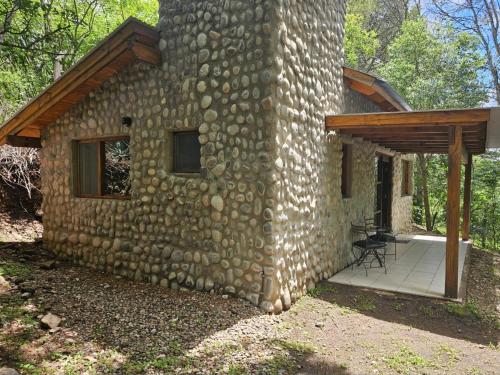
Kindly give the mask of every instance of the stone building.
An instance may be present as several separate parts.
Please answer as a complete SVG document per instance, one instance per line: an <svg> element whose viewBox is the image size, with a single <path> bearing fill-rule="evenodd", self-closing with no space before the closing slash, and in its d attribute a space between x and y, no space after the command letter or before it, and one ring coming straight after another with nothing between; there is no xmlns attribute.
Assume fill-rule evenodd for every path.
<svg viewBox="0 0 500 375"><path fill-rule="evenodd" d="M345 0L215 0L193 1L160 0L160 21L155 29L131 18L38 97L0 128L0 143L41 147L44 230L44 246L75 263L125 277L176 289L189 288L235 294L275 314L287 308L317 282L346 267L350 262L350 224L371 216L400 233L411 226L412 158L362 139L325 131L325 114L405 111L410 109L386 83L367 74L343 67L343 49Z"/></svg>

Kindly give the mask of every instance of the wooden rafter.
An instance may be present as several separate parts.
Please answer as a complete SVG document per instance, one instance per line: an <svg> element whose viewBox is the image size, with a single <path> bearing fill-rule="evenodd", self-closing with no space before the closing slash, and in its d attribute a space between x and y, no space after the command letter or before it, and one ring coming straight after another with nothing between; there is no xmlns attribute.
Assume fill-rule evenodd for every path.
<svg viewBox="0 0 500 375"><path fill-rule="evenodd" d="M404 153L448 153L448 146L449 128L460 126L462 130L463 143L466 150L471 153L475 154L484 152L486 143L486 127L490 117L490 109L485 108L477 109L453 110L400 112L353 114L327 116L325 122L326 130L338 131L342 134L365 139L384 147Z"/></svg>

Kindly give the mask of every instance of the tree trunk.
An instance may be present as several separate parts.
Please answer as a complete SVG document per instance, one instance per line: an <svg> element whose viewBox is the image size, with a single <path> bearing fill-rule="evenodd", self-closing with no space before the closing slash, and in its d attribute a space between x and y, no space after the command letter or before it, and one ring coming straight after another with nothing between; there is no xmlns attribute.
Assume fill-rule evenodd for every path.
<svg viewBox="0 0 500 375"><path fill-rule="evenodd" d="M59 54L55 56L54 61L54 67L53 78L54 82L56 80L62 75L63 71L62 60L64 56L63 54Z"/></svg>
<svg viewBox="0 0 500 375"><path fill-rule="evenodd" d="M431 231L433 228L430 209L429 197L428 182L428 176L427 161L424 155L419 153L417 156L421 173L421 177L423 200L424 204L425 222L427 231Z"/></svg>

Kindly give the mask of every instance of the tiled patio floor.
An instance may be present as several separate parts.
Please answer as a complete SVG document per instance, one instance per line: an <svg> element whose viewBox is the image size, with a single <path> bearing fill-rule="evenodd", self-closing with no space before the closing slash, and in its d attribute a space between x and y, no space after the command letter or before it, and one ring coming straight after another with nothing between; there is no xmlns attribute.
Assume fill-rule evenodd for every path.
<svg viewBox="0 0 500 375"><path fill-rule="evenodd" d="M433 297L444 298L445 274L445 237L415 235L399 235L397 240L410 240L410 243L397 243L397 259L389 255L386 261L387 269L386 275L383 268L368 269L368 277L363 266L348 267L333 276L328 281L343 284L366 287L409 294ZM464 264L469 244L461 241L459 248L459 290L461 285ZM392 252L394 244L388 244L388 252Z"/></svg>

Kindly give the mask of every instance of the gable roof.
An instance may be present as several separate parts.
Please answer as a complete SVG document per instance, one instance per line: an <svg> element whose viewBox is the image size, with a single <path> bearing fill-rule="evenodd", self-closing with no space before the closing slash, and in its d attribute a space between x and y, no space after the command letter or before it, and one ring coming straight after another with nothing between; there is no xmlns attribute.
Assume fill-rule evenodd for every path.
<svg viewBox="0 0 500 375"><path fill-rule="evenodd" d="M113 32L39 95L28 103L0 127L0 145L7 143L15 146L28 147L40 147L40 136L42 128L50 124L77 103L81 101L89 92L98 87L106 80L134 61L142 61L153 64L159 65L161 61L158 43L160 38L159 33L156 29L134 18L129 18ZM407 111L412 110L397 93L385 82L369 74L346 67L343 67L344 78L350 88L362 94L386 111Z"/></svg>
<svg viewBox="0 0 500 375"><path fill-rule="evenodd" d="M380 106L381 109L387 112L402 111L411 111L412 109L398 93L386 82L373 75L347 67L343 68L344 79L350 88L368 97L371 101Z"/></svg>
<svg viewBox="0 0 500 375"><path fill-rule="evenodd" d="M141 61L158 65L160 61L160 54L158 49L159 33L152 27L134 18L129 18L112 33L39 95L28 103L0 127L0 145L5 144L9 135L32 138L40 138L41 128L51 123L75 104L81 101L89 92L97 87L103 82L132 62Z"/></svg>

